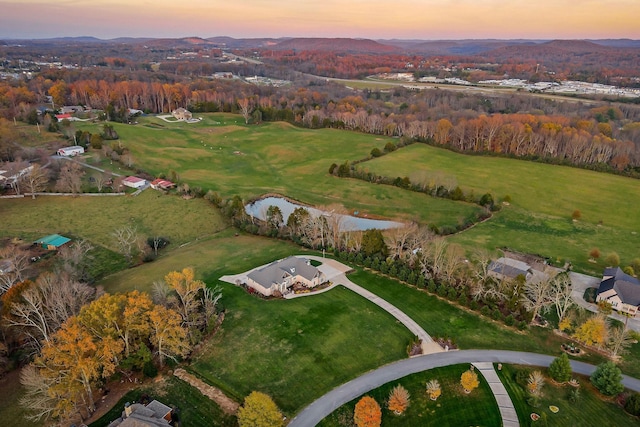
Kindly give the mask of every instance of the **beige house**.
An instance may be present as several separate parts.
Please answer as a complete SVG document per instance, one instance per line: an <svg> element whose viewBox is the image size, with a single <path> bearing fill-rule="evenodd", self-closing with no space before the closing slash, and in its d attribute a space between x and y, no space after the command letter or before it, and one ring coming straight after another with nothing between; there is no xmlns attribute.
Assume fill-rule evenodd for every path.
<svg viewBox="0 0 640 427"><path fill-rule="evenodd" d="M325 281L325 276L307 260L291 256L285 259L277 261L261 268L255 270L248 274L246 285L263 295L267 296L271 296L274 292L287 293L292 286L297 283L309 288L312 288L319 285Z"/></svg>
<svg viewBox="0 0 640 427"><path fill-rule="evenodd" d="M618 267L605 269L597 294L596 301L604 301L609 302L614 310L635 316L640 305L640 280L625 273Z"/></svg>
<svg viewBox="0 0 640 427"><path fill-rule="evenodd" d="M185 121L191 120L192 118L192 113L186 109L181 107L173 111L172 112L172 116L178 120Z"/></svg>

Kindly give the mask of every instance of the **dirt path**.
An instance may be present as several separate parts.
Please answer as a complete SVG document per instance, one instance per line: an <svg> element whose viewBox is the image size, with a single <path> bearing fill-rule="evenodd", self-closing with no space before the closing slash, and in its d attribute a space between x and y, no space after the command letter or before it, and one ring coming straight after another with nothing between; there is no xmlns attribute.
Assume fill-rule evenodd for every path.
<svg viewBox="0 0 640 427"><path fill-rule="evenodd" d="M186 382L200 391L205 396L217 403L222 408L225 413L233 415L238 410L239 404L226 396L221 390L206 383L185 371L184 369L179 368L174 371L174 376Z"/></svg>

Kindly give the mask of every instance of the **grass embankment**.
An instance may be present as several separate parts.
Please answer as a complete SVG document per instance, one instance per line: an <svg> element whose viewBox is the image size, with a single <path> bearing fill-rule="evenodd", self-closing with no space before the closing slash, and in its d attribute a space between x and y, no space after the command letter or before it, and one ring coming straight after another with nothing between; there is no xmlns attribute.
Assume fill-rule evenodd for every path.
<svg viewBox="0 0 640 427"><path fill-rule="evenodd" d="M584 270L601 272L601 266L588 263L588 253L594 247L598 247L604 255L615 250L626 263L640 255L637 250L640 239L640 218L636 201L640 195L640 186L635 179L574 168L512 159L464 155L422 144L415 144L360 165L375 173L389 177L406 176L416 183L432 183L455 182L466 192L472 191L477 195L489 192L498 200L509 194L512 204L490 220L452 239L470 247L479 246L491 249L506 246L555 258L570 260ZM580 210L581 216L577 222L571 221L574 210Z"/></svg>
<svg viewBox="0 0 640 427"><path fill-rule="evenodd" d="M469 364L448 366L414 374L386 384L365 394L374 398L382 408L382 426L484 426L488 427L500 425L501 420L497 403L484 377L479 373L480 386L469 394L465 394L460 384L460 375L469 368ZM391 389L399 384L406 388L410 395L410 404L405 413L397 416L387 409L386 405ZM360 397L339 408L321 422L319 427L337 427L347 425L344 421L353 419L354 408ZM435 401L430 400L425 390L426 383L433 379L437 379L441 385L442 395Z"/></svg>
<svg viewBox="0 0 640 427"><path fill-rule="evenodd" d="M339 179L328 174L330 164L365 158L375 146L380 149L392 138L330 129L313 130L300 128L281 122L245 126L239 116L226 114L202 114L203 120L196 124L168 123L154 117L140 118L140 124L135 126L113 123L124 145L129 148L138 166L154 175L167 174L174 169L183 181L191 186L217 191L224 197L239 195L247 200L268 193L278 193L311 205L324 206L336 203L344 205L347 210L372 215L433 224L454 226L479 211L480 207L470 204L434 198L400 190L394 187L373 185L357 180ZM91 132L98 132L100 128L98 124L82 123L75 126Z"/></svg>
<svg viewBox="0 0 640 427"><path fill-rule="evenodd" d="M601 396L590 382L588 377L578 377L580 382L579 393L580 397L575 401L571 401L570 394L575 389L568 385L555 385L549 380L543 388L543 394L537 407L530 406L527 402L528 395L524 387L516 382L516 376L519 371L524 372L524 377L537 368L519 366L503 365L503 370L497 372L511 398L517 413L521 426L533 426L542 425L563 427L568 426L582 427L599 426L609 426L613 427L622 426L640 425L638 418L626 414L612 399ZM530 417L531 413L536 413L543 418L534 423ZM548 406L555 406L560 409L555 415Z"/></svg>

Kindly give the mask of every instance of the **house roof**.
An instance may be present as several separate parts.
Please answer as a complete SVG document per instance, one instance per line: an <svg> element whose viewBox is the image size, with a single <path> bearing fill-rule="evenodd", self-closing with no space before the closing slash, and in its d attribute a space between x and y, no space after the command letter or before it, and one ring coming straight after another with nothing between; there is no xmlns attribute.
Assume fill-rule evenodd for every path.
<svg viewBox="0 0 640 427"><path fill-rule="evenodd" d="M277 261L257 270L255 270L248 274L248 277L268 289L274 284L281 283L283 279L289 276L299 275L308 280L311 280L318 275L318 270L309 264L303 259L291 256L285 259Z"/></svg>
<svg viewBox="0 0 640 427"><path fill-rule="evenodd" d="M603 271L603 279L600 284L597 294L599 295L613 289L624 304L636 306L640 306L640 280L625 273L618 267L614 268L608 268Z"/></svg>
<svg viewBox="0 0 640 427"><path fill-rule="evenodd" d="M166 188L171 187L176 185L172 182L164 179L158 178L151 182L151 186L159 186L163 188Z"/></svg>
<svg viewBox="0 0 640 427"><path fill-rule="evenodd" d="M69 242L72 239L57 234L53 234L53 235L46 236L42 238L37 240L35 243L40 244L44 244L56 247L59 247Z"/></svg>
<svg viewBox="0 0 640 427"><path fill-rule="evenodd" d="M135 183L139 183L145 181L144 179L134 176L129 176L124 179L123 178L123 182Z"/></svg>
<svg viewBox="0 0 640 427"><path fill-rule="evenodd" d="M152 410L154 414L154 417L159 418L163 418L170 414L172 410L170 407L156 400L154 400L147 404L146 408Z"/></svg>
<svg viewBox="0 0 640 427"><path fill-rule="evenodd" d="M531 267L527 264L521 261L516 260L511 258L502 257L497 260L491 262L487 270L498 273L511 278L515 278L520 275L523 275L525 278L531 271Z"/></svg>

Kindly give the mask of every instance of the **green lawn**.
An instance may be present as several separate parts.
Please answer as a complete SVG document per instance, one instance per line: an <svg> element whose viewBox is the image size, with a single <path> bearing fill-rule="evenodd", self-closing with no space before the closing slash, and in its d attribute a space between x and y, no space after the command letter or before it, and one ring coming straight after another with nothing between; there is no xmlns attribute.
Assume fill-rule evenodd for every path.
<svg viewBox="0 0 640 427"><path fill-rule="evenodd" d="M505 246L550 257L568 259L586 271L593 270L602 271L588 264L588 251L597 246L605 256L610 251L617 251L625 263L640 255L637 249L640 243L640 213L636 201L640 196L639 180L575 168L502 158L464 155L422 144L414 144L400 150L359 165L377 174L393 177L406 176L419 183L455 182L466 192L472 191L477 195L490 192L497 201L507 195L511 196L511 205L488 221L452 239L469 247L482 246L492 249ZM575 209L581 212L580 220L574 223L570 219Z"/></svg>
<svg viewBox="0 0 640 427"><path fill-rule="evenodd" d="M120 136L122 144L129 148L138 166L153 174L166 174L173 169L192 187L216 190L225 198L238 194L246 200L268 193L279 193L312 205L343 204L347 210L357 210L363 213L405 220L417 220L438 225L454 225L480 210L476 205L422 196L393 187L371 185L361 181L340 179L327 174L331 164L366 157L374 147L381 148L392 138L331 129L314 130L299 128L280 122L246 126L240 116L225 114L197 114L205 119L196 124L168 123L154 117L140 118L141 123L135 126L112 123ZM76 127L96 133L100 128L98 124L80 123Z"/></svg>
<svg viewBox="0 0 640 427"><path fill-rule="evenodd" d="M498 371L498 375L505 386L515 406L521 426L534 426L545 425L542 418L536 422L531 421L530 414L534 412L546 419L547 425L551 427L555 426L562 427L566 426L583 427L597 426L610 427L640 425L640 420L627 414L616 404L611 400L600 395L591 384L587 377L579 377L580 385L580 398L574 403L569 398L569 393L574 389L570 386L554 385L548 378L543 390L543 396L540 401L540 405L534 408L527 403L527 394L524 388L516 380L516 373L520 371L525 372L525 377L536 368L517 366L503 365L502 371ZM559 411L555 414L548 409L551 405L559 407Z"/></svg>
<svg viewBox="0 0 640 427"><path fill-rule="evenodd" d="M382 408L382 426L413 426L417 427L428 426L484 426L488 427L499 426L501 420L497 403L484 377L479 374L480 386L469 394L464 393L460 384L460 375L469 368L469 364L463 364L433 369L408 376L382 386L367 393L377 401ZM406 388L410 394L410 404L406 412L399 416L394 414L385 407L391 389L399 384ZM354 409L360 397L339 408L321 422L319 427L330 427L351 426L344 421L352 421ZM442 395L435 401L431 401L425 391L425 384L431 379L437 379L441 385Z"/></svg>
<svg viewBox="0 0 640 427"><path fill-rule="evenodd" d="M223 303L228 312L221 329L206 345L189 368L209 383L215 384L239 402L254 389L269 394L286 415L290 416L333 388L370 370L390 362L406 357L406 347L412 336L406 328L376 306L343 287L339 287L325 293L292 300L276 300L266 301L250 295L243 289L223 283Z"/></svg>
<svg viewBox="0 0 640 427"><path fill-rule="evenodd" d="M0 215L2 222L0 237L10 237L19 236L26 239L35 239L52 233L70 234L113 250L117 249L112 233L118 228L129 225L136 228L139 235L146 241L147 237L158 235L164 236L171 241L170 248L216 233L227 226L216 208L203 199L186 200L148 189L136 197L126 196L91 197L65 197L43 196L34 199L0 199Z"/></svg>

